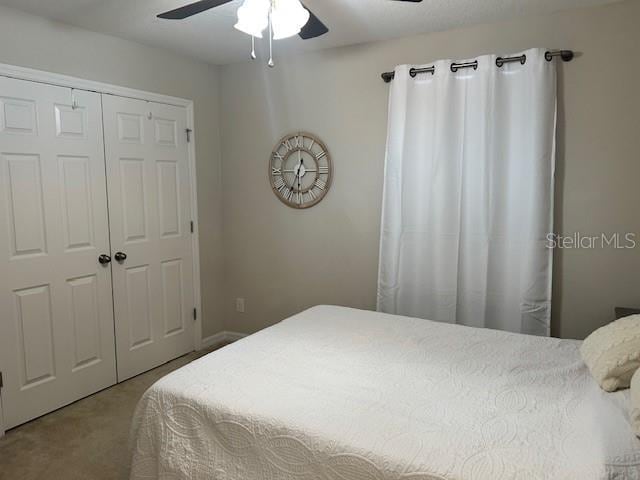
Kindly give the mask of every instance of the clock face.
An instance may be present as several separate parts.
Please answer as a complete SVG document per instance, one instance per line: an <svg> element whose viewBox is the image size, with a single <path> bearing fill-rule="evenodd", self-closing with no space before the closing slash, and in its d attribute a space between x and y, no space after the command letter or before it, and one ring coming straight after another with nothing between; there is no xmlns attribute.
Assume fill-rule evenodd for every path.
<svg viewBox="0 0 640 480"><path fill-rule="evenodd" d="M303 209L312 207L322 200L330 188L332 177L332 164L327 148L319 139L307 133L295 133L284 137L272 152L269 168L269 175L273 191L281 201L292 208Z"/></svg>

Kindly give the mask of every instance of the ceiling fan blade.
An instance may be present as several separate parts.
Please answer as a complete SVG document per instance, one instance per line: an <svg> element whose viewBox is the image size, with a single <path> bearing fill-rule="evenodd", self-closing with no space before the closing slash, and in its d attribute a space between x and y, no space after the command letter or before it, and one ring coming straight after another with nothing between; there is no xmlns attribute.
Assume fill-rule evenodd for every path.
<svg viewBox="0 0 640 480"><path fill-rule="evenodd" d="M233 0L201 0L194 3L165 12L156 16L159 18L164 19L180 20L184 19L210 9L223 5L232 1Z"/></svg>
<svg viewBox="0 0 640 480"><path fill-rule="evenodd" d="M301 30L299 34L301 38L306 40L315 38L323 35L330 31L305 5L305 8L309 11L310 15L309 19L305 26Z"/></svg>

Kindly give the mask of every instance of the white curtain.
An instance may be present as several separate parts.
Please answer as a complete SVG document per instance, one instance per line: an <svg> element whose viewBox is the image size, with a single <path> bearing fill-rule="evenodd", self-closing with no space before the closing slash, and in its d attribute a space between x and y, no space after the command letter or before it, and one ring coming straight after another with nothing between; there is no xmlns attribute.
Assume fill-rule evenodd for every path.
<svg viewBox="0 0 640 480"><path fill-rule="evenodd" d="M556 117L556 72L554 62L545 61L543 48L525 51L526 64L510 63L498 68L495 55L479 57L477 70L467 68L452 72L450 59L435 62L435 74L410 75L410 66L397 66L390 94L378 286L378 310L439 321L539 335L550 335L552 251L547 248L547 234L552 232Z"/></svg>

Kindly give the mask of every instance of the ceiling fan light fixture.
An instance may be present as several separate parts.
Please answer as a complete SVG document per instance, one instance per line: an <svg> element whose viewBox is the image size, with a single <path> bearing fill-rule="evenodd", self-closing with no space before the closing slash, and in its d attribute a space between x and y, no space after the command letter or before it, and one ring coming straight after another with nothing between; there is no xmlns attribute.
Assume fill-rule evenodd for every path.
<svg viewBox="0 0 640 480"><path fill-rule="evenodd" d="M263 33L268 27L269 41L269 66L274 67L272 41L291 37L298 34L305 39L321 35L328 31L321 22L306 9L300 0L244 0L242 4L237 11L237 22L234 27L252 37L252 45L251 58L256 59L254 38L263 38ZM322 31L313 36L303 36L301 32L313 16L315 23L320 25Z"/></svg>
<svg viewBox="0 0 640 480"><path fill-rule="evenodd" d="M238 22L234 25L236 29L254 37L262 38L262 33L267 27L269 23L269 17L271 6L271 0L244 0L243 4L238 8L237 15Z"/></svg>
<svg viewBox="0 0 640 480"><path fill-rule="evenodd" d="M301 4L300 0L274 0L271 12L271 18L273 29L273 39L276 40L291 37L297 35L310 19L310 12Z"/></svg>

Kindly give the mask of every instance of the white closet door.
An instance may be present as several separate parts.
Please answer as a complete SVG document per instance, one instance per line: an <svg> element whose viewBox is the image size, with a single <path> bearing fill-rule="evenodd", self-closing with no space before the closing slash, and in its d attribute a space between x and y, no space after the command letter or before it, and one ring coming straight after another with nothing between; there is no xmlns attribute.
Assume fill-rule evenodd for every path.
<svg viewBox="0 0 640 480"><path fill-rule="evenodd" d="M187 119L186 109L113 96L103 95L109 207L113 261L113 281L118 374L119 382L193 350L194 343L193 326L194 293L190 218L190 188L187 141L186 137ZM118 260L119 252L127 257Z"/></svg>
<svg viewBox="0 0 640 480"><path fill-rule="evenodd" d="M110 267L98 263L99 254L109 254L108 226L100 95L75 90L76 108L72 107L72 92L68 89L0 77L0 368L3 373L2 399L5 428L10 428L115 383L116 378Z"/></svg>

